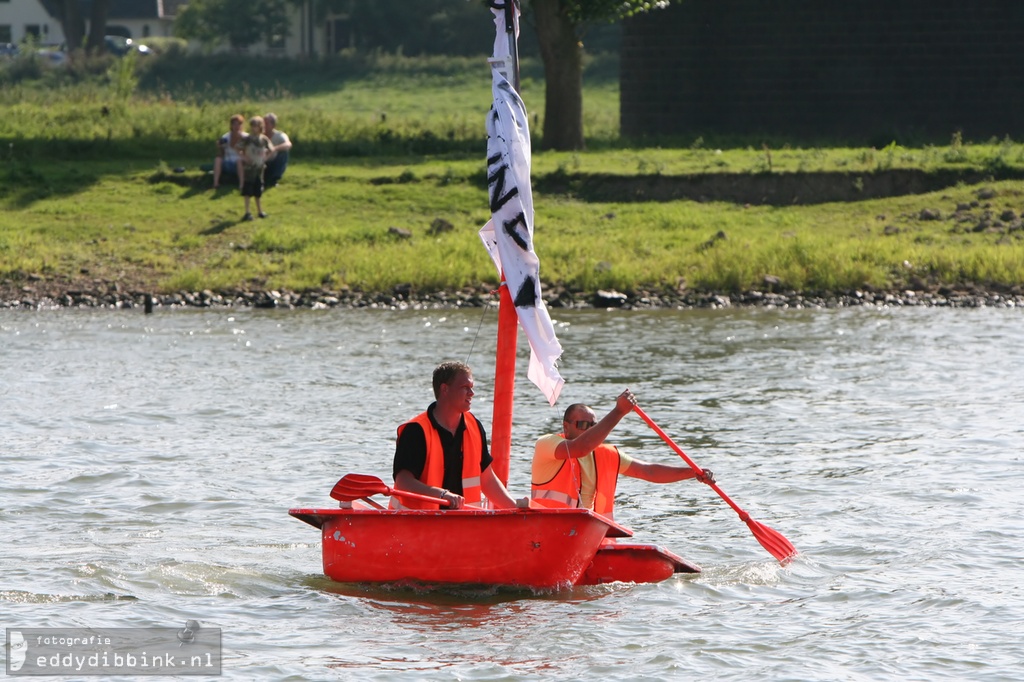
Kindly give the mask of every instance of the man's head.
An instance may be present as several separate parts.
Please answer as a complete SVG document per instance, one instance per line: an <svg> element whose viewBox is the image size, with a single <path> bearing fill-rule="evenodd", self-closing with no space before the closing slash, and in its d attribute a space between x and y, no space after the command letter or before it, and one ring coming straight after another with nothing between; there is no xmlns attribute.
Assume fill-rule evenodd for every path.
<svg viewBox="0 0 1024 682"><path fill-rule="evenodd" d="M571 440L577 438L584 432L595 424L597 420L596 415L590 407L581 403L576 403L567 407L563 416L563 431L566 437Z"/></svg>
<svg viewBox="0 0 1024 682"><path fill-rule="evenodd" d="M276 128L277 120L276 114L272 113L266 113L263 118L265 122L265 126L267 131L271 131Z"/></svg>
<svg viewBox="0 0 1024 682"><path fill-rule="evenodd" d="M471 370L467 364L452 361L443 363L434 369L433 376L433 387L435 398L438 402L446 406L455 407L462 412L468 411L474 394L473 388L474 384Z"/></svg>

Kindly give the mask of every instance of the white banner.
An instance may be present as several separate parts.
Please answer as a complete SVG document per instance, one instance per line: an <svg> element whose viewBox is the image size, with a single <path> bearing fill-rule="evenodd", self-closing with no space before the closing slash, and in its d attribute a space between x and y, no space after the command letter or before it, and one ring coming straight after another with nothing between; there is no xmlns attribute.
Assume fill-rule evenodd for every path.
<svg viewBox="0 0 1024 682"><path fill-rule="evenodd" d="M533 250L533 232L534 212L530 179L531 147L527 112L521 99L497 65L492 65L493 104L487 119L487 154L489 195L492 218L480 231L480 236L498 270L499 276L503 274L517 312L520 324L527 336L531 350L528 378L544 393L551 405L555 404L564 382L555 365L562 352L540 291L539 260ZM496 24L495 62L508 57L509 51L503 8L492 8ZM515 30L518 35L518 15Z"/></svg>

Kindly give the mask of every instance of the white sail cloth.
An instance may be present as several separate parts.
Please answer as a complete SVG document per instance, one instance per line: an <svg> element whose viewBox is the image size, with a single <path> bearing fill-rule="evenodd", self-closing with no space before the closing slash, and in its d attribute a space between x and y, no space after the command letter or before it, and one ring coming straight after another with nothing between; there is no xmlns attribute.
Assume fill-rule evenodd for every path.
<svg viewBox="0 0 1024 682"><path fill-rule="evenodd" d="M540 292L539 260L533 250L534 212L530 180L531 146L527 112L521 98L497 65L492 65L493 106L487 117L487 154L489 195L492 217L480 231L480 236L498 270L499 276L504 276L521 325L527 336L531 350L528 378L544 393L551 405L555 404L564 382L555 365L562 351ZM504 12L502 8L492 8L497 32L494 61L504 61L510 54L505 29ZM518 15L515 29L518 35Z"/></svg>

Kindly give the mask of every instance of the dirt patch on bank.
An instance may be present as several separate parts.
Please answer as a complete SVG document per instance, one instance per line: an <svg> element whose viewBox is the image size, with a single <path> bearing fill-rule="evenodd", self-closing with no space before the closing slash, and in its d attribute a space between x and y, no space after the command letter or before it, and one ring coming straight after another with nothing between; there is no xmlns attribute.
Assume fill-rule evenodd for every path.
<svg viewBox="0 0 1024 682"><path fill-rule="evenodd" d="M897 169L866 172L819 172L711 173L695 175L664 175L660 174L629 176L609 174L577 174L558 172L534 178L533 188L536 192L550 194L567 194L584 201L601 202L663 202L681 200L728 202L739 204L782 206L856 201L928 193L961 184L971 185L991 181L1024 179L1024 170L997 168L990 170L941 170Z"/></svg>

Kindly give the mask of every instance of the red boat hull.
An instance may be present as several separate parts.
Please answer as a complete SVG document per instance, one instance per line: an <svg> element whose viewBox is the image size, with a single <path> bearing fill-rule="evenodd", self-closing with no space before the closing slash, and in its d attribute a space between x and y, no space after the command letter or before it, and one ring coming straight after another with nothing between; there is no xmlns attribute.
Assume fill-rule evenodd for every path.
<svg viewBox="0 0 1024 682"><path fill-rule="evenodd" d="M586 509L468 510L446 511L344 509L292 509L289 514L322 529L323 573L339 582L381 583L478 584L552 590L576 585L592 563L606 536L628 537L632 532Z"/></svg>

